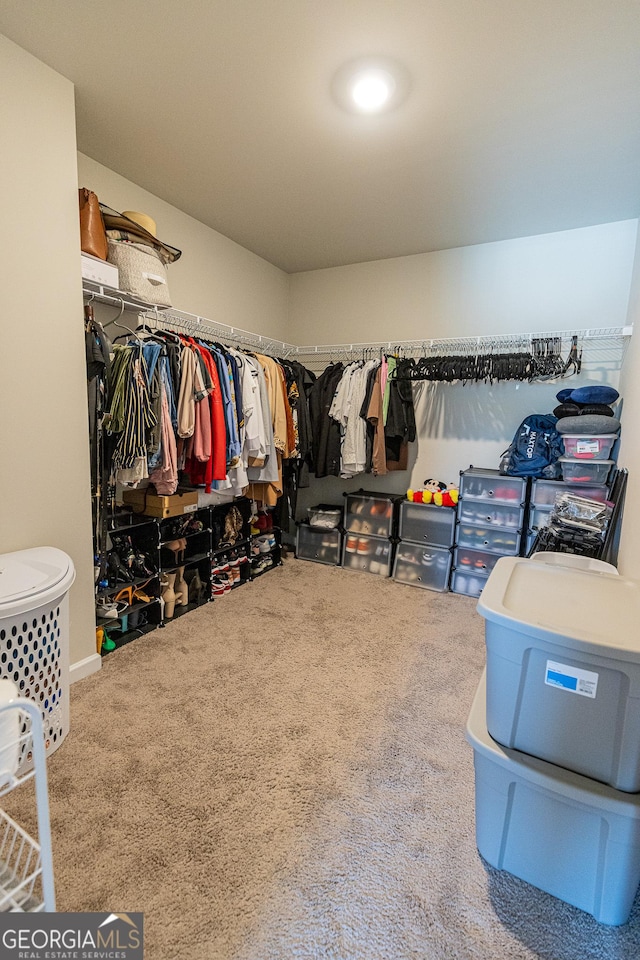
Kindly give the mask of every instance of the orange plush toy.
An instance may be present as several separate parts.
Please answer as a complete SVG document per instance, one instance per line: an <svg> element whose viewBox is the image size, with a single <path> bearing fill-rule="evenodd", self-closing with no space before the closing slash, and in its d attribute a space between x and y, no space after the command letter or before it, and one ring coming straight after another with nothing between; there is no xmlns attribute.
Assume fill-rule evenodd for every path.
<svg viewBox="0 0 640 960"><path fill-rule="evenodd" d="M448 487L445 483L432 479L425 480L424 490L416 491L409 489L407 492L407 499L413 502L432 503L438 506L444 506L455 507L458 501L459 491L455 486Z"/></svg>

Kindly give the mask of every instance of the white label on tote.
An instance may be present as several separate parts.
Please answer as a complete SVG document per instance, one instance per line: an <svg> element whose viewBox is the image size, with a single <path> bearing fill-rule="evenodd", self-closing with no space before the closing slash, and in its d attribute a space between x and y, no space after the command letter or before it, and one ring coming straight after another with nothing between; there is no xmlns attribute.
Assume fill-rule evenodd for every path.
<svg viewBox="0 0 640 960"><path fill-rule="evenodd" d="M596 697L599 674L551 661L546 661L545 684L561 688L573 693L591 698Z"/></svg>
<svg viewBox="0 0 640 960"><path fill-rule="evenodd" d="M576 452L579 454L598 454L600 447L599 440L578 440L576 443Z"/></svg>

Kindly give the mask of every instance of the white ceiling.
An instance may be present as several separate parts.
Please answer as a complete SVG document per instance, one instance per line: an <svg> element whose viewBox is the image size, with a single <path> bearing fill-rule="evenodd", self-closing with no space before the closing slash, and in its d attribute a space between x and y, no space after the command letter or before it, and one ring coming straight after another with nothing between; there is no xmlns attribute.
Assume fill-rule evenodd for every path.
<svg viewBox="0 0 640 960"><path fill-rule="evenodd" d="M638 217L640 210L640 0L181 0L55 0L1 0L0 31L76 84L78 147L83 152L289 272L424 252ZM411 93L396 112L374 118L348 115L335 104L329 91L333 74L347 59L378 54L400 60L413 76Z"/></svg>

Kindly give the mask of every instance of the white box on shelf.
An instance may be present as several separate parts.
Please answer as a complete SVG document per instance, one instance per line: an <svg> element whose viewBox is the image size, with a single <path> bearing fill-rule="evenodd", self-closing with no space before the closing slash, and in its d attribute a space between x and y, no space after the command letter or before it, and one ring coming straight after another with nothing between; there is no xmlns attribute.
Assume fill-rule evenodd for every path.
<svg viewBox="0 0 640 960"><path fill-rule="evenodd" d="M117 267L112 264L88 254L82 253L81 260L82 278L101 285L115 289L119 289L119 272Z"/></svg>

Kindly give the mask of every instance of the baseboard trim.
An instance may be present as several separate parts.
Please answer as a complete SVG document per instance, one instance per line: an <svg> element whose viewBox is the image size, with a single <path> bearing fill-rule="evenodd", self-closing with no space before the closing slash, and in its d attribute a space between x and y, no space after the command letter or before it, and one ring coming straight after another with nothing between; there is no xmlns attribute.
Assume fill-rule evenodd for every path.
<svg viewBox="0 0 640 960"><path fill-rule="evenodd" d="M71 665L70 670L70 683L72 684L91 675L101 669L102 659L98 652Z"/></svg>

